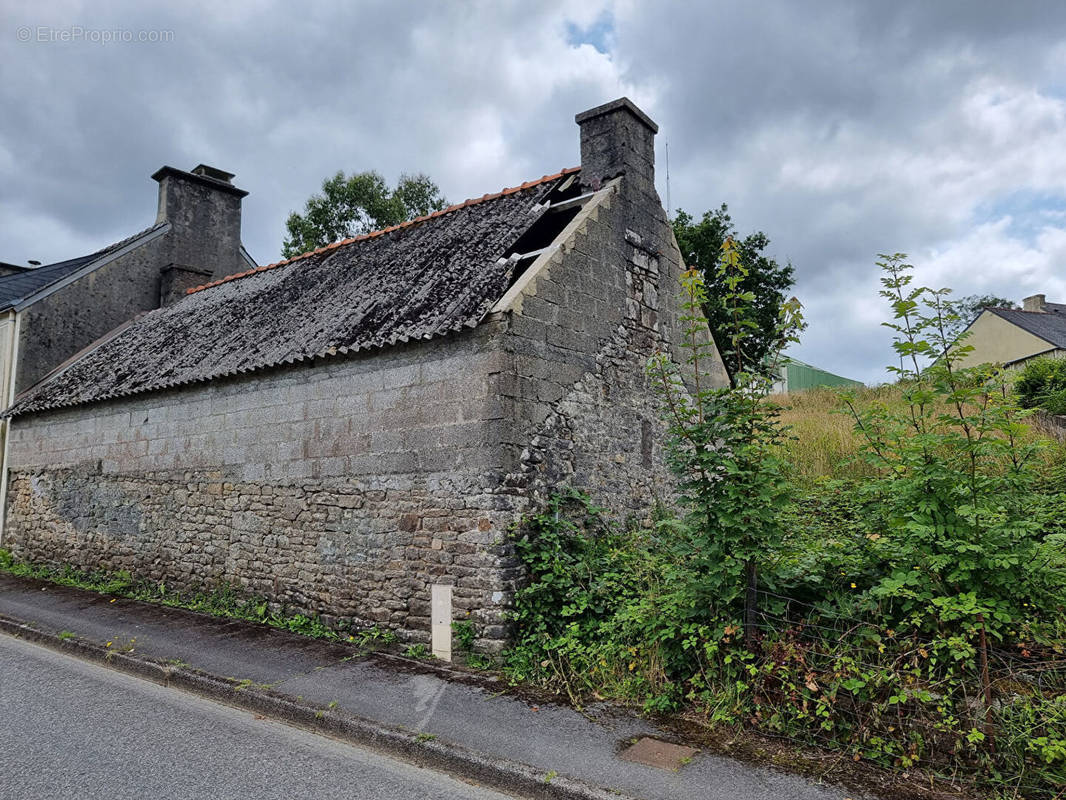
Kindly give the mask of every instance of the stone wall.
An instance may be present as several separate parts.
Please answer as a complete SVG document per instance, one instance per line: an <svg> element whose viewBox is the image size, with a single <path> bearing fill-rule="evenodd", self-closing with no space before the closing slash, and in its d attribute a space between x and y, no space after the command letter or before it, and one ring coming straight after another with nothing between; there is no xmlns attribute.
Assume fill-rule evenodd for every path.
<svg viewBox="0 0 1066 800"><path fill-rule="evenodd" d="M10 443L11 483L4 546L22 558L41 563L69 563L84 569L125 569L182 590L228 582L304 613L391 627L418 641L428 639L430 584L452 582L456 616L472 615L490 649L504 637L502 611L518 575L502 544L503 532L525 506L521 496L496 490L513 466L500 442L511 438L499 398L505 356L496 345L503 323L491 322L461 336L345 360L327 360L250 377L16 419Z"/></svg>
<svg viewBox="0 0 1066 800"><path fill-rule="evenodd" d="M681 344L680 276L682 268L680 254L664 212L648 213L646 199L626 189L627 176L582 222L575 235L552 258L523 297L504 345L515 357L516 430L522 447L517 471L507 479L539 500L562 484L586 490L597 503L613 511L617 517L646 520L656 503L674 501L674 480L664 460L665 427L646 368L650 356L662 351L681 364L687 356ZM729 381L724 366L716 354L703 365L705 386L725 386Z"/></svg>
<svg viewBox="0 0 1066 800"><path fill-rule="evenodd" d="M499 533L513 518L511 498L487 495L477 486L458 482L448 487L398 477L369 480L326 479L302 483L229 482L222 472L107 474L85 469L19 471L12 477L11 525L3 543L19 557L36 563L73 564L86 570L125 570L182 591L229 583L302 614L320 614L329 622L390 627L418 641L428 641L431 583L452 583L455 617L471 615L488 647L504 637L499 604L513 590L514 571L507 569L498 553Z"/></svg>

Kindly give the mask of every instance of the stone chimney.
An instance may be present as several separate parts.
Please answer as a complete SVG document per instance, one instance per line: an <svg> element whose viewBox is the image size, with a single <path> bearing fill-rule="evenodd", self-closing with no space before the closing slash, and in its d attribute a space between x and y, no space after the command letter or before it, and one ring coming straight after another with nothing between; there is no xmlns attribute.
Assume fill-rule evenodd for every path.
<svg viewBox="0 0 1066 800"><path fill-rule="evenodd" d="M232 184L233 174L202 164L188 172L165 165L151 176L159 183L159 193L157 223L168 221L173 226L167 237L170 249L166 260L172 265L219 278L242 271L247 267L241 255L241 201L248 193Z"/></svg>
<svg viewBox="0 0 1066 800"><path fill-rule="evenodd" d="M1030 312L1038 312L1042 313L1046 312L1046 295L1042 294L1037 294L1023 299L1023 310Z"/></svg>
<svg viewBox="0 0 1066 800"><path fill-rule="evenodd" d="M588 189L596 189L610 179L624 174L626 190L655 196L654 179L654 137L658 130L657 124L627 98L624 97L575 115L575 120L580 128L581 170L581 182Z"/></svg>

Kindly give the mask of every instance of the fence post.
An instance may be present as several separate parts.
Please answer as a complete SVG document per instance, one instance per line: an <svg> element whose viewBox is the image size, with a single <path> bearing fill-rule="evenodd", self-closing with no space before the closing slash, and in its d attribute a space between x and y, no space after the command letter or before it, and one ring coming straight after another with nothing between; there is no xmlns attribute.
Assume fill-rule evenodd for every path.
<svg viewBox="0 0 1066 800"><path fill-rule="evenodd" d="M746 569L747 585L746 589L744 615L744 633L746 645L750 648L754 646L756 626L757 586L757 567L753 558L747 562Z"/></svg>
<svg viewBox="0 0 1066 800"><path fill-rule="evenodd" d="M990 750L995 751L994 734L994 727L991 721L992 704L993 700L988 661L988 650L985 621L983 613L978 613L977 619L980 626L979 631L979 650L981 678L984 701L984 720L985 734Z"/></svg>

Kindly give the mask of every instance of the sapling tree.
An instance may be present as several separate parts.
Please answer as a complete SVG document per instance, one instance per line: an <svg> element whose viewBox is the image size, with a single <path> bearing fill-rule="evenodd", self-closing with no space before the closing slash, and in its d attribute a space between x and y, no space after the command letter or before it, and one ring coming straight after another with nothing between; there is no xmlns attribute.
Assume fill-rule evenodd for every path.
<svg viewBox="0 0 1066 800"><path fill-rule="evenodd" d="M705 283L702 310L712 330L719 331L729 322L726 294L732 290L725 284L725 274L718 272L719 258L725 239L732 239L731 247L745 268L740 287L752 297L747 303L746 318L756 326L749 327L744 350L744 369L755 370L763 368L777 344L778 326L782 307L794 282L794 270L791 263L780 264L766 253L771 241L765 233L757 231L742 238L735 238L735 226L724 202L719 208L705 212L699 220L680 209L671 223L679 246L691 265L702 272ZM734 358L725 365L731 376L738 370Z"/></svg>
<svg viewBox="0 0 1066 800"><path fill-rule="evenodd" d="M747 272L731 236L724 241L717 273L726 319L716 333L725 360L730 364L731 386L716 389L707 385L714 343L707 335L707 322L702 310L707 298L703 272L692 268L682 274L683 346L688 352L681 370L664 354L658 354L649 361L649 370L660 399L669 434L667 460L679 479L679 488L694 517L684 556L693 573L694 596L716 615L730 614L732 609L743 609L743 626L749 644L754 638L759 563L778 548L783 532L780 513L789 493L778 448L785 433L779 419L779 408L767 400L773 380L765 369L750 370L749 348L757 339L762 347L762 330L753 313L754 294L742 288ZM783 303L768 357L772 368L787 345L797 341L803 325L799 302L794 298Z"/></svg>
<svg viewBox="0 0 1066 800"><path fill-rule="evenodd" d="M960 364L974 348L955 336L958 320L947 290L912 286L912 268L900 253L880 256L882 295L892 305L893 321L884 323L892 332L899 366L890 367L900 385L904 406L860 408L854 396L845 392L842 397L864 442L863 458L878 469L880 478L869 483L869 494L876 499L884 526L870 544L883 566L868 594L890 626L931 638L945 660L973 658L980 671L986 703L992 701L988 675L989 644L1018 638L1017 631L1035 631L1042 605L1062 592L1041 584L1045 577L1039 527L1027 503L1032 497L1032 457L1039 443L1024 438L1024 413L1018 408L1004 371L989 364L965 369Z"/></svg>

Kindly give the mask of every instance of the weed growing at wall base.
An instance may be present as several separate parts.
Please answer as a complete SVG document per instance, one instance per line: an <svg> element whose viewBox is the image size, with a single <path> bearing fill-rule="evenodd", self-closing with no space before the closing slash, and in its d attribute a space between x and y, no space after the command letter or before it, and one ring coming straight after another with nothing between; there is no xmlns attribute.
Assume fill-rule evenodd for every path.
<svg viewBox="0 0 1066 800"><path fill-rule="evenodd" d="M424 644L420 643L410 645L403 650L403 655L409 658L421 660L426 660L435 658L431 650Z"/></svg>
<svg viewBox="0 0 1066 800"><path fill-rule="evenodd" d="M169 590L164 583L136 579L127 571L91 573L77 570L69 566L51 567L29 564L16 560L9 551L0 548L0 571L17 576L35 578L58 584L131 599L187 609L212 615L259 623L307 636L331 640L358 641L361 646L373 646L379 642L386 644L395 641L395 634L374 628L352 633L331 628L319 618L287 613L284 608L272 608L265 599L246 596L236 587L224 585L193 593L177 593Z"/></svg>
<svg viewBox="0 0 1066 800"><path fill-rule="evenodd" d="M476 628L471 620L458 620L451 623L452 632L458 650L465 653L469 653L473 652L474 647L477 636Z"/></svg>

